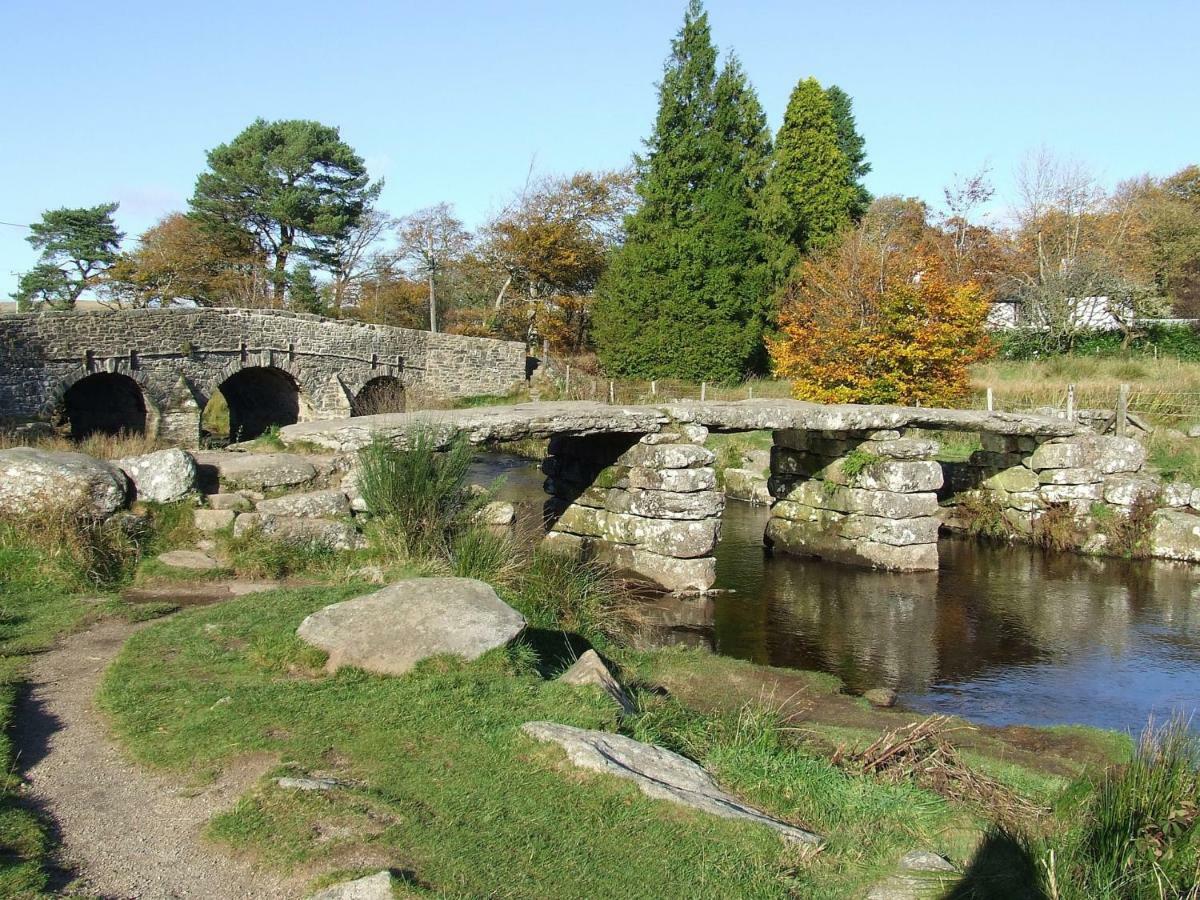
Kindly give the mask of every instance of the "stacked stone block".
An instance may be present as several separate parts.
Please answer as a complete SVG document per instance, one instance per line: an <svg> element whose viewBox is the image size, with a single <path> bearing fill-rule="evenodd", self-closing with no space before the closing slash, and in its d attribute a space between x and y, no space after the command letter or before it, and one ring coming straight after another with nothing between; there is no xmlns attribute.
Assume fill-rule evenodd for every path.
<svg viewBox="0 0 1200 900"><path fill-rule="evenodd" d="M704 591L715 582L715 550L720 534L720 517L724 507L724 495L717 489L712 452L702 446L708 430L694 425L685 425L646 435L557 436L552 439L543 466L550 529L546 539L549 546L599 558L619 568L634 572L672 591Z"/></svg>
<svg viewBox="0 0 1200 900"><path fill-rule="evenodd" d="M952 500L977 492L1000 510L1009 527L1018 534L1031 534L1034 524L1047 508L1065 506L1079 518L1089 516L1096 504L1106 504L1124 514L1140 496L1162 498L1162 493L1170 488L1140 473L1146 460L1146 449L1132 438L1086 434L1040 442L1034 437L982 434L981 447L964 462L947 464L947 499ZM961 524L952 509L946 516L946 525L953 528Z"/></svg>
<svg viewBox="0 0 1200 900"><path fill-rule="evenodd" d="M767 544L788 553L818 557L844 563L900 571L936 570L938 563L936 542L939 528L937 491L942 485L942 467L933 459L939 448L935 441L903 437L895 430L847 432L784 430L774 432L769 488L775 499L766 533Z"/></svg>

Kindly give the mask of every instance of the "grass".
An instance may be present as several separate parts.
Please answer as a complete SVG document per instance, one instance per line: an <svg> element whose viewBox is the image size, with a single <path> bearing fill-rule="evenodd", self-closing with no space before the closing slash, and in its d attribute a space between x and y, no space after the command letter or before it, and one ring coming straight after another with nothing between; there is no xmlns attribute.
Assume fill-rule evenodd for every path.
<svg viewBox="0 0 1200 900"><path fill-rule="evenodd" d="M765 829L720 820L645 799L625 782L581 773L565 764L557 749L535 744L518 731L522 721L547 719L583 727L614 728L616 711L597 692L543 680L535 644L492 653L473 663L432 659L404 678L381 678L354 671L322 675L323 657L293 636L303 615L355 592L349 588L281 592L182 613L133 637L107 676L100 698L129 749L144 763L184 772L216 767L247 751L276 753L290 771L330 771L356 786L318 796L279 792L266 781L211 826L212 837L286 867L333 868L352 856L410 872L432 892L445 896L688 897L701 895L843 897L884 870L914 842L961 855L969 851L973 824L959 809L917 788L848 777L817 756L784 745L777 724L767 712L750 708L731 717L698 717L682 708L646 710L628 729L683 748L716 770L726 785L777 814L830 835L831 851L810 858L796 854Z"/></svg>
<svg viewBox="0 0 1200 900"><path fill-rule="evenodd" d="M751 454L760 451L769 452L773 444L772 431L758 431L728 434L711 434L704 445L716 455L714 466L719 486L724 484L724 470L731 468L744 468L752 458ZM760 474L769 475L769 467L760 467Z"/></svg>
<svg viewBox="0 0 1200 900"><path fill-rule="evenodd" d="M116 434L94 433L81 440L58 434L19 438L0 430L0 450L28 446L45 450L82 453L95 458L109 460L141 455L167 448L172 445L143 434L123 431Z"/></svg>

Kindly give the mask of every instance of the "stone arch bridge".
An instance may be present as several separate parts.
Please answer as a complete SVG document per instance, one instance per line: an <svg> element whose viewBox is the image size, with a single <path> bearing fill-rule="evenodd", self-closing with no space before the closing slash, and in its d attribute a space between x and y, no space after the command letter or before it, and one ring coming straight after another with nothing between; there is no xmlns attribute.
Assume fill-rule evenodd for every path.
<svg viewBox="0 0 1200 900"><path fill-rule="evenodd" d="M43 313L0 317L0 420L50 419L69 422L74 434L125 429L155 434L184 446L198 445L201 411L219 388L230 405L231 433L242 440L256 436L270 426L348 416L385 405L402 409L405 393L418 387L429 394L449 397L506 393L526 377L526 355L523 343L427 332L284 312L225 308Z"/></svg>
<svg viewBox="0 0 1200 900"><path fill-rule="evenodd" d="M570 550L597 555L675 591L706 590L714 583L724 493L718 488L713 453L703 445L710 432L773 431L769 489L773 499L765 540L776 549L856 565L902 571L935 570L938 566L937 536L946 512L938 504L952 492L979 489L1015 527L1030 527L1042 509L1064 505L1083 515L1099 500L1132 503L1146 451L1132 439L1097 435L1074 421L1029 414L887 406L821 405L797 401L761 400L620 407L588 402L527 403L513 406L375 416L297 424L280 430L285 445L315 445L340 453L356 451L378 437L403 447L415 428L427 429L443 447L460 435L479 446L528 438L549 438L549 455L544 461L548 541ZM949 431L978 433L981 447L960 463L939 462L940 445L929 433Z"/></svg>

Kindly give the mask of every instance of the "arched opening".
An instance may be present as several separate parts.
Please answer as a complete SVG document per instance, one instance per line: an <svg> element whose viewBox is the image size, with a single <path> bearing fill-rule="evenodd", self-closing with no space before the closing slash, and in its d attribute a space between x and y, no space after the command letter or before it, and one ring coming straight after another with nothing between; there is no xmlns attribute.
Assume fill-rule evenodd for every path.
<svg viewBox="0 0 1200 900"><path fill-rule="evenodd" d="M351 416L359 416L404 412L406 407L405 388L400 379L394 376L379 376L368 381L357 394L353 402Z"/></svg>
<svg viewBox="0 0 1200 900"><path fill-rule="evenodd" d="M69 425L71 438L82 439L96 433L117 434L122 432L144 434L146 430L147 416L146 403L139 385L130 376L114 373L95 373L75 382L63 395L62 417Z"/></svg>
<svg viewBox="0 0 1200 900"><path fill-rule="evenodd" d="M212 436L236 442L254 439L272 427L292 424L298 422L300 407L300 395L297 383L291 375L275 367L249 367L239 371L223 381L205 409L202 428Z"/></svg>

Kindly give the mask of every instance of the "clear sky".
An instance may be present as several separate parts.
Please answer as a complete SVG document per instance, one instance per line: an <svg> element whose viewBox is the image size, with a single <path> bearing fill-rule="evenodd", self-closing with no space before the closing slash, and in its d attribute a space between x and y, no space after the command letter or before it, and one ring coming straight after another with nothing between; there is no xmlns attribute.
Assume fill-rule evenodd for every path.
<svg viewBox="0 0 1200 900"><path fill-rule="evenodd" d="M512 0L227 2L0 0L0 222L29 223L47 208L119 201L118 223L131 237L186 201L207 149L231 139L254 118L310 118L334 125L387 183L381 205L395 215L439 201L453 202L468 225L478 225L521 186L531 165L543 173L623 166L652 125L662 63L681 21L686 0ZM1011 192L1013 170L1027 152L1042 145L1088 164L1108 184L1145 171L1162 176L1200 158L1200 3L1195 0L989 2L708 0L717 46L738 52L775 127L797 79L811 75L851 93L871 163L870 190L940 199L943 184L988 162L1001 195ZM0 300L15 288L15 274L35 261L20 229L0 225Z"/></svg>

